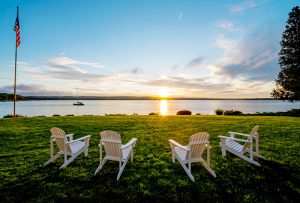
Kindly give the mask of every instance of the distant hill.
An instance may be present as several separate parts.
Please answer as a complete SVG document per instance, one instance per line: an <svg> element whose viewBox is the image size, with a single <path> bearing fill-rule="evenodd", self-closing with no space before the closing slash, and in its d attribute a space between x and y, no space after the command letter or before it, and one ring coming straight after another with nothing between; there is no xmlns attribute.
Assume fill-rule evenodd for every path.
<svg viewBox="0 0 300 203"><path fill-rule="evenodd" d="M12 101L14 100L14 96L13 94L1 93L0 94L0 101ZM17 97L17 100L26 100L26 97L19 95L15 96Z"/></svg>

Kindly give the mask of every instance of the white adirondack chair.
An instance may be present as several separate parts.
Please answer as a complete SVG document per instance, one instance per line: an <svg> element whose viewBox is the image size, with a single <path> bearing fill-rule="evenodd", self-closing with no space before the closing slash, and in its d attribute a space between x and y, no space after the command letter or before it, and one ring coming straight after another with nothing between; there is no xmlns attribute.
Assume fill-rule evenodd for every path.
<svg viewBox="0 0 300 203"><path fill-rule="evenodd" d="M100 148L100 163L94 174L95 175L101 170L107 160L118 161L119 163L119 172L117 176L117 180L119 180L128 161L131 156L131 162L133 162L133 149L136 143L137 139L138 138L132 138L127 144L123 145L121 143L121 137L119 133L113 131L107 130L106 131L102 131L100 134L101 138L99 146ZM106 155L102 161L102 146L103 144Z"/></svg>
<svg viewBox="0 0 300 203"><path fill-rule="evenodd" d="M195 181L193 176L191 172L191 164L196 162L200 162L212 176L216 177L216 175L212 169L210 167L210 149L209 134L205 132L201 132L191 135L190 137L189 143L187 146L183 146L177 142L173 140L169 140L170 146L172 150L172 160L174 164L175 162L175 158L177 159L185 171L192 181ZM203 151L204 153L205 148L207 148L207 162L204 161L202 157ZM185 164L188 164L188 169L187 167Z"/></svg>
<svg viewBox="0 0 300 203"><path fill-rule="evenodd" d="M51 134L52 134L50 138L50 154L51 158L43 165L45 166L53 162L59 157L64 154L64 164L58 169L61 169L65 167L69 164L79 155L84 151L85 151L85 156L89 155L88 154L88 150L89 142L91 135L88 135L75 140L73 140L73 134L70 134L66 135L64 131L58 128L54 127L50 129ZM53 146L53 141L57 144L59 152L55 155L52 153L54 153ZM68 156L70 156L69 160ZM83 140L85 141L80 141Z"/></svg>
<svg viewBox="0 0 300 203"><path fill-rule="evenodd" d="M218 137L221 139L220 145L222 148L222 156L226 156L226 151L228 151L253 164L260 166L260 164L253 159L254 156L265 159L265 157L259 154L259 137L258 130L259 126L257 124L252 130L250 134L246 134L235 132L229 132L230 136L231 137L221 136ZM248 139L241 139L235 138L235 135L240 135L245 137ZM256 149L257 150L253 151L253 142L254 138L256 141L255 145ZM249 151L250 156L248 157L244 154ZM240 142L244 144L242 144L238 143Z"/></svg>

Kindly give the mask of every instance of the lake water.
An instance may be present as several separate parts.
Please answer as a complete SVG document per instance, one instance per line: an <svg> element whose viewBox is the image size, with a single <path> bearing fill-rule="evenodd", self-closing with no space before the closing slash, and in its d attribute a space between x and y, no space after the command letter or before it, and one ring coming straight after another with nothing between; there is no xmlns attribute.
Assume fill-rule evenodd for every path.
<svg viewBox="0 0 300 203"><path fill-rule="evenodd" d="M151 112L159 112L163 115L175 115L177 111L186 109L192 111L193 114L199 113L202 114L215 114L214 110L218 108L229 110L233 109L242 111L244 113L270 112L286 111L295 108L300 108L300 102L295 102L295 103L272 100L83 100L84 106L74 106L72 100L44 100L40 101L20 101L16 103L16 112L21 115L28 116L36 116L40 115L51 116L55 114L64 115L72 114L77 115L94 115L117 114L122 114L133 115L131 114L147 115ZM0 115L1 119L4 115L13 114L13 102L0 102Z"/></svg>

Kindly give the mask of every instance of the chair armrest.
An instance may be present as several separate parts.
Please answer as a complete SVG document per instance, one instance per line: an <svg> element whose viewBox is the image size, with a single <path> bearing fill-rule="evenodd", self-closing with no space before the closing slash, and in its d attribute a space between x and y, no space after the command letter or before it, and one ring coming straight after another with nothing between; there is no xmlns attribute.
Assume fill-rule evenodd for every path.
<svg viewBox="0 0 300 203"><path fill-rule="evenodd" d="M237 132L232 132L230 131L227 133L232 134L240 135L248 137L251 135Z"/></svg>
<svg viewBox="0 0 300 203"><path fill-rule="evenodd" d="M221 139L228 139L238 141L247 143L251 143L251 141L240 139L231 137L221 136L217 136Z"/></svg>
<svg viewBox="0 0 300 203"><path fill-rule="evenodd" d="M168 140L170 144L174 145L184 150L189 151L191 150L187 147L185 146L184 146L173 140Z"/></svg>
<svg viewBox="0 0 300 203"><path fill-rule="evenodd" d="M87 135L87 136L82 137L75 140L73 140L69 142L67 142L68 144L79 141L83 140L87 140L90 139L91 135Z"/></svg>
<svg viewBox="0 0 300 203"><path fill-rule="evenodd" d="M137 138L132 138L129 142L124 145L122 145L121 149L127 148L133 145L134 145L137 140Z"/></svg>
<svg viewBox="0 0 300 203"><path fill-rule="evenodd" d="M73 138L74 134L67 134L66 137L68 138L69 136L69 141L73 141Z"/></svg>

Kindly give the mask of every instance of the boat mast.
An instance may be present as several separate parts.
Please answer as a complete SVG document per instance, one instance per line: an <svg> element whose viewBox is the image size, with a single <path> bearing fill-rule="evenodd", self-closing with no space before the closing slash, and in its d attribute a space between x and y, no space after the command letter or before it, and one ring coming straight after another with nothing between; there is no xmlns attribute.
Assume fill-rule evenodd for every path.
<svg viewBox="0 0 300 203"><path fill-rule="evenodd" d="M77 104L78 102L78 88L76 88L77 90Z"/></svg>

